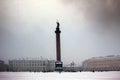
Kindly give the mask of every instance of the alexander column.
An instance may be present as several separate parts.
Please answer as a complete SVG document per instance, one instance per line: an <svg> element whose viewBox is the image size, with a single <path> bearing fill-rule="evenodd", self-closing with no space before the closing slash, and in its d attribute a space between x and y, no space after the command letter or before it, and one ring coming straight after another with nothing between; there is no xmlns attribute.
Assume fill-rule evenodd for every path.
<svg viewBox="0 0 120 80"><path fill-rule="evenodd" d="M60 41L60 34L61 32L59 28L60 25L59 22L55 22L57 23L57 27L55 32L56 34L56 59L57 59L55 63L55 70L61 72L63 69L63 64L61 60L61 54Z"/></svg>

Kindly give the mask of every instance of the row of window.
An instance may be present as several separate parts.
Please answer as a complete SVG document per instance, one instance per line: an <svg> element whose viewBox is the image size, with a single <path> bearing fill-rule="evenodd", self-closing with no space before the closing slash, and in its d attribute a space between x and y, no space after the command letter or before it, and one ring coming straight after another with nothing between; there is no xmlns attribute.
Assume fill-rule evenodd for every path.
<svg viewBox="0 0 120 80"><path fill-rule="evenodd" d="M54 63L54 61L9 61L9 64L17 63L15 64L20 63L18 64L22 63L26 63L24 64L30 63L28 64L35 63L40 64L41 62L41 64Z"/></svg>

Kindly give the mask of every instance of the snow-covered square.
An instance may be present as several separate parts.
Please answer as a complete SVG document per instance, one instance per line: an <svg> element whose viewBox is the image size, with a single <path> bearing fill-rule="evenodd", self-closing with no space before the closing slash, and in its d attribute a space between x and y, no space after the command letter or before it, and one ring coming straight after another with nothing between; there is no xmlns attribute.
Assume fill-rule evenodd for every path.
<svg viewBox="0 0 120 80"><path fill-rule="evenodd" d="M64 72L60 73L54 72L45 72L47 73L39 72L0 72L0 80L120 80L120 72L116 71L117 72L113 71L115 72L110 71L112 72Z"/></svg>

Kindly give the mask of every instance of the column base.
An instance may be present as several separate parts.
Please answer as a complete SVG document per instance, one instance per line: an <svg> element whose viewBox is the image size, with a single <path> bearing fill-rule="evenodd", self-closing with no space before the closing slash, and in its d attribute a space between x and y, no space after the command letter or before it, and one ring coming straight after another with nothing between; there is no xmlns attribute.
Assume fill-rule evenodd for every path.
<svg viewBox="0 0 120 80"><path fill-rule="evenodd" d="M59 61L56 61L55 64L55 71L62 72L63 70L63 62Z"/></svg>

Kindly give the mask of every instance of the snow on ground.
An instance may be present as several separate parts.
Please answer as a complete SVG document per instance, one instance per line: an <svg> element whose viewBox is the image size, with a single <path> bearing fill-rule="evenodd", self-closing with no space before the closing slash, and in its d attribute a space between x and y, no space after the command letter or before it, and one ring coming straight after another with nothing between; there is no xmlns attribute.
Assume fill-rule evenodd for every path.
<svg viewBox="0 0 120 80"><path fill-rule="evenodd" d="M120 72L72 72L74 73L70 72L63 72L59 74L60 73L54 72L43 73L41 72L0 72L0 80L120 80Z"/></svg>

